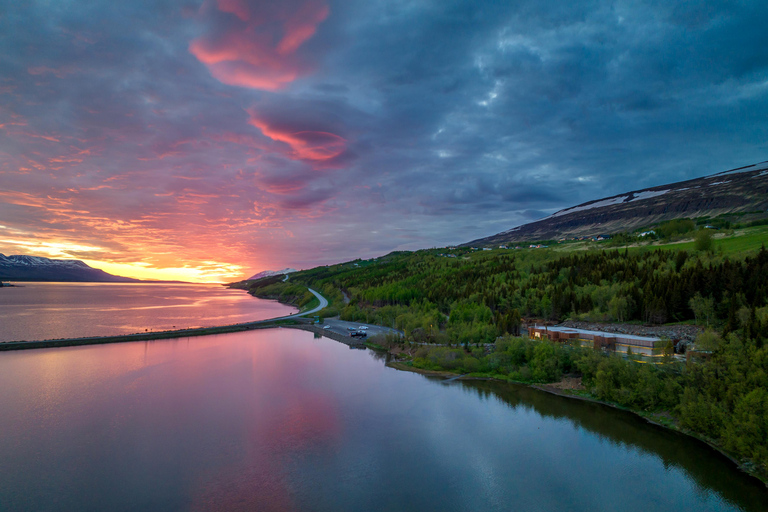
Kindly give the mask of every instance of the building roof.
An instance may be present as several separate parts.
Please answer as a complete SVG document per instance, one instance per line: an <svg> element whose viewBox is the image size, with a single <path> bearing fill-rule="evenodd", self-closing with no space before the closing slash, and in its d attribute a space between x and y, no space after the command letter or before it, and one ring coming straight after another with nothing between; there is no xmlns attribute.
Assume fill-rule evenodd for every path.
<svg viewBox="0 0 768 512"><path fill-rule="evenodd" d="M557 332L572 333L586 334L595 336L619 338L636 340L651 341L661 341L661 338L649 336L642 336L620 333L615 333L582 329L557 326L533 326L537 329Z"/></svg>

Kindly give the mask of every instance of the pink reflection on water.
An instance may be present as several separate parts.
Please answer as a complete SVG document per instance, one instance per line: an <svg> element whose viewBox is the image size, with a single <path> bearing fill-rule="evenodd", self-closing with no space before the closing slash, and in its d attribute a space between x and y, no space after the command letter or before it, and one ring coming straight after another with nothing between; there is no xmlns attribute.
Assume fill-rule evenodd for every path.
<svg viewBox="0 0 768 512"><path fill-rule="evenodd" d="M162 284L68 283L23 283L19 287L9 288L0 295L0 341L34 340L109 335L232 324L283 316L293 313L296 309L276 302L257 299L240 290L227 289L219 285Z"/></svg>
<svg viewBox="0 0 768 512"><path fill-rule="evenodd" d="M8 393L0 401L4 413L0 419L5 454L20 477L34 478L54 486L67 482L60 474L70 465L102 493L119 496L121 490L110 487L113 481L163 495L162 482L171 481L187 489L190 508L212 510L296 510L291 496L293 467L297 460L317 452L333 451L343 431L339 417L339 405L332 386L324 385L321 377L327 370L321 356L322 347L311 342L308 332L277 329L250 333L150 342L37 350L3 354L0 384Z"/></svg>

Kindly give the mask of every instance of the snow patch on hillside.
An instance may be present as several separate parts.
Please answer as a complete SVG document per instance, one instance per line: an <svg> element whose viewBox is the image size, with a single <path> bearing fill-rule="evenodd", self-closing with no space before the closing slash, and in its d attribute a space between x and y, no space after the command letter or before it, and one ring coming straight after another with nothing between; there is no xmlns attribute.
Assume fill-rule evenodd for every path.
<svg viewBox="0 0 768 512"><path fill-rule="evenodd" d="M254 280L272 276L292 273L297 271L296 269L286 268L286 269L275 271L268 270L260 272L247 279L249 280Z"/></svg>
<svg viewBox="0 0 768 512"><path fill-rule="evenodd" d="M767 161L751 165L715 174L711 176L722 176L730 174L736 174L761 170L768 170L768 161Z"/></svg>
<svg viewBox="0 0 768 512"><path fill-rule="evenodd" d="M646 191L635 192L598 201L562 210L555 213L545 218L552 218L561 216L576 212L609 206L617 204L633 202L639 200L643 200L662 195L670 191L668 190L644 190Z"/></svg>
<svg viewBox="0 0 768 512"><path fill-rule="evenodd" d="M646 199L662 195L670 191L668 190L649 190L631 194L631 195L635 196L631 200L625 202L631 202L633 201Z"/></svg>
<svg viewBox="0 0 768 512"><path fill-rule="evenodd" d="M8 266L43 267L74 268L93 268L79 260L61 260L25 255L15 255L5 256L0 253L0 265Z"/></svg>

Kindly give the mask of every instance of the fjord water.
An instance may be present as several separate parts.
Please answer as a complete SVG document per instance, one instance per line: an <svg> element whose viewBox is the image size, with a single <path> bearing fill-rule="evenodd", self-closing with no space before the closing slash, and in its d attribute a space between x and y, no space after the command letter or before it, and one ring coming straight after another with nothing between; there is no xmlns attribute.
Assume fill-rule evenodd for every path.
<svg viewBox="0 0 768 512"><path fill-rule="evenodd" d="M293 313L296 309L273 301L259 300L240 290L226 288L220 285L173 283L36 283L17 283L17 286L0 288L0 341L37 340L91 336L103 336L141 332L224 325L284 316Z"/></svg>
<svg viewBox="0 0 768 512"><path fill-rule="evenodd" d="M387 368L381 356L296 330L273 329L205 337L0 353L0 509L5 510L289 510L348 511L375 510L676 511L765 510L768 497L764 486L740 473L728 460L693 439L657 428L628 413L505 383L446 381Z"/></svg>

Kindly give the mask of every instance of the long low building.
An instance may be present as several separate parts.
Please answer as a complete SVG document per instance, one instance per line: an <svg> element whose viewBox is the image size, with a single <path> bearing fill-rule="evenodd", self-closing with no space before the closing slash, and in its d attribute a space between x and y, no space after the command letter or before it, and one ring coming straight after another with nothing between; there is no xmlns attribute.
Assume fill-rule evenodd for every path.
<svg viewBox="0 0 768 512"><path fill-rule="evenodd" d="M595 348L605 348L606 350L625 353L629 347L633 353L648 356L662 356L663 349L667 342L657 337L649 337L626 334L620 334L557 326L533 326L528 328L528 334L530 338L547 338L553 341L560 341L564 342L572 340L580 342L582 346L591 346Z"/></svg>

